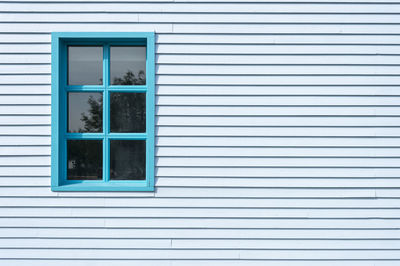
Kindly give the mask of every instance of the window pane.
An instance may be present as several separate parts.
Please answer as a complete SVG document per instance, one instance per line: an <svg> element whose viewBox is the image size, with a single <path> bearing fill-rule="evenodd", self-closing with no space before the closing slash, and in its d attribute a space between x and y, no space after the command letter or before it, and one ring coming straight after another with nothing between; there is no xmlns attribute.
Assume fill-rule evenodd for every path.
<svg viewBox="0 0 400 266"><path fill-rule="evenodd" d="M68 132L102 132L103 116L103 93L87 93L75 92L73 93L68 93Z"/></svg>
<svg viewBox="0 0 400 266"><path fill-rule="evenodd" d="M146 93L110 93L110 131L113 132L125 133L130 132L146 132Z"/></svg>
<svg viewBox="0 0 400 266"><path fill-rule="evenodd" d="M102 140L67 140L67 154L68 158L67 171L67 180L102 180Z"/></svg>
<svg viewBox="0 0 400 266"><path fill-rule="evenodd" d="M103 46L68 46L68 85L101 85L103 78Z"/></svg>
<svg viewBox="0 0 400 266"><path fill-rule="evenodd" d="M111 85L142 85L146 84L146 46L110 46L110 65Z"/></svg>
<svg viewBox="0 0 400 266"><path fill-rule="evenodd" d="M146 177L146 142L143 140L110 140L110 180L144 180Z"/></svg>

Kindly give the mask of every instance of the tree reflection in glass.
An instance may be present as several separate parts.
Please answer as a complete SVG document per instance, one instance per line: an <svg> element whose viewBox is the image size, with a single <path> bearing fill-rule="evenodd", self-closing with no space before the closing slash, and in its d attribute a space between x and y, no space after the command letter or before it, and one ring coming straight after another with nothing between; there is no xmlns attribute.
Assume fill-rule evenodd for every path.
<svg viewBox="0 0 400 266"><path fill-rule="evenodd" d="M122 133L139 133L146 132L146 93L110 92L110 100L109 104L110 116L110 131ZM146 180L146 142L143 140L110 140L110 180ZM67 140L67 180L100 180L104 177L102 175L103 159L103 140ZM73 133L94 133L103 132L103 92L68 92L68 132ZM145 83L145 79L133 80L137 78L128 71L120 81L122 85L141 82ZM141 74L145 71L139 71Z"/></svg>
<svg viewBox="0 0 400 266"><path fill-rule="evenodd" d="M119 93L115 92L110 94L110 132L123 133L135 132L137 133L142 132L146 132L146 93Z"/></svg>
<svg viewBox="0 0 400 266"><path fill-rule="evenodd" d="M110 46L110 77L111 85L146 85L146 46Z"/></svg>
<svg viewBox="0 0 400 266"><path fill-rule="evenodd" d="M110 180L144 180L146 177L146 142L143 140L110 140Z"/></svg>
<svg viewBox="0 0 400 266"><path fill-rule="evenodd" d="M69 92L68 95L68 132L74 133L75 132L83 133L88 132L95 133L103 131L103 94L99 92L92 93L82 92Z"/></svg>
<svg viewBox="0 0 400 266"><path fill-rule="evenodd" d="M67 172L67 180L102 180L102 140L67 140L67 159L68 163Z"/></svg>

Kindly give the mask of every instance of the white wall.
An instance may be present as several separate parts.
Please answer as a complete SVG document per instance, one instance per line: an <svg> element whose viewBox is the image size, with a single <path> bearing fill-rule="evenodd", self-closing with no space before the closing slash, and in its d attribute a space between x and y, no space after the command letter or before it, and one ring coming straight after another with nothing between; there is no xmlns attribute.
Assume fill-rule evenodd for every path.
<svg viewBox="0 0 400 266"><path fill-rule="evenodd" d="M242 2L238 1L133 1L123 0L19 1L0 1L0 265L60 265L158 265L181 266L193 265L228 266L234 265L263 266L394 266L400 264L400 75L400 1L349 0L296 2L287 0ZM50 35L51 31L153 31L157 33L156 60L157 106L156 193L55 193L50 191L50 58L51 50Z"/></svg>

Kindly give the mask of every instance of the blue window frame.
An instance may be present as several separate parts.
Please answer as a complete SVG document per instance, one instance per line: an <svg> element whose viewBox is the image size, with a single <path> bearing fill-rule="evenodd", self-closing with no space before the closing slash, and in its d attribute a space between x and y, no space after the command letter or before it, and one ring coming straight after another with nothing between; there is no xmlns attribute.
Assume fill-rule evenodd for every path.
<svg viewBox="0 0 400 266"><path fill-rule="evenodd" d="M51 185L52 191L154 191L154 72L154 33L149 32L135 33L90 33L58 32L52 34L52 132ZM130 63L143 69L135 73L129 70Z"/></svg>

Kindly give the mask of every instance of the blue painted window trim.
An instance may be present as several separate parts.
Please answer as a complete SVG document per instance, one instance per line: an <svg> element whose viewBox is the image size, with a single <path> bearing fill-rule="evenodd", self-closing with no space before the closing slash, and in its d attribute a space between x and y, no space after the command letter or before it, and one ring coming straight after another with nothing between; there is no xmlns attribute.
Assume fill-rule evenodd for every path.
<svg viewBox="0 0 400 266"><path fill-rule="evenodd" d="M154 191L154 137L155 95L155 59L154 36L153 32L81 32L53 32L52 37L52 113L51 122L52 126L51 149L51 191ZM107 103L110 91L127 92L146 92L146 133L67 133L67 91L100 91L104 91L104 103L103 119L104 123L109 123ZM109 176L109 146L109 139L146 139L146 180L128 181L113 181L107 180ZM109 68L109 44L146 45L146 85L136 86L108 86ZM103 139L103 180L99 181L92 180L74 181L66 179L67 160L66 153L66 139ZM67 86L66 50L68 44L84 44L103 45L103 76L104 80L103 85Z"/></svg>

